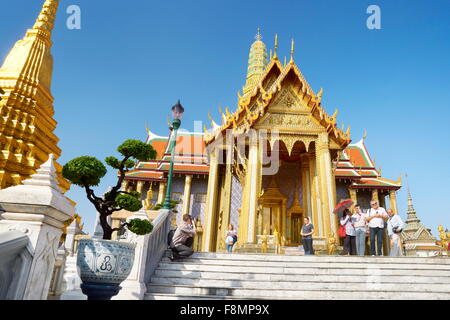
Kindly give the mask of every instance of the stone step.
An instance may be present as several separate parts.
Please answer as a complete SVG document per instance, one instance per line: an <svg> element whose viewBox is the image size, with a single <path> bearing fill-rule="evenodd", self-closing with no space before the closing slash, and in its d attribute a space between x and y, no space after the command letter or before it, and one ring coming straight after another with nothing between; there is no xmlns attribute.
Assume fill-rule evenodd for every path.
<svg viewBox="0 0 450 320"><path fill-rule="evenodd" d="M270 267L254 265L251 266L229 265L224 268L224 265L210 264L180 263L167 263L161 262L156 270L180 271L191 272L210 272L229 273L252 274L257 273L270 275L277 274L290 275L288 274L299 275L303 275L307 274L316 275L352 275L360 273L369 274L376 272L388 273L392 275L429 276L448 277L450 276L450 271L446 270L426 269L407 269L403 268L397 269L392 269L385 265L384 268L378 268L371 266L360 265L359 268L343 268L315 267L312 265L289 267Z"/></svg>
<svg viewBox="0 0 450 320"><path fill-rule="evenodd" d="M146 299L150 299L150 296L165 294L179 296L229 296L238 297L241 299L249 298L254 299L302 299L325 300L343 300L354 299L365 300L363 299L390 300L394 299L405 300L450 300L450 293L446 293L429 291L422 292L418 291L412 291L408 292L402 291L390 291L385 288L366 288L362 290L347 290L344 288L340 289L314 290L310 289L298 290L287 289L279 290L262 290L259 288L224 288L202 287L187 285L182 285L162 284L156 285L150 284Z"/></svg>
<svg viewBox="0 0 450 320"><path fill-rule="evenodd" d="M155 277L199 279L214 279L240 281L244 280L267 281L282 281L305 282L337 282L341 283L350 282L365 282L378 276L380 283L388 283L431 284L448 284L450 287L450 275L444 276L432 276L416 275L412 276L408 273L404 273L395 275L391 274L376 274L367 272L362 274L350 274L344 275L338 270L329 270L335 272L332 274L319 274L315 273L305 274L274 274L249 272L249 273L235 272L203 271L177 270L155 269Z"/></svg>
<svg viewBox="0 0 450 320"><path fill-rule="evenodd" d="M343 282L307 281L303 282L297 281L280 281L242 280L202 279L194 279L178 277L161 277L153 276L149 285L154 286L163 284L167 284L209 288L223 288L227 290L248 288L261 290L280 291L288 289L293 290L305 290L305 288L317 290L339 290L346 291L383 290L393 292L414 292L418 291L425 292L429 292L450 293L450 287L448 284L436 283L431 284L415 283L381 283L381 276L367 277L367 281L355 282Z"/></svg>
<svg viewBox="0 0 450 320"><path fill-rule="evenodd" d="M199 295L179 295L159 293L151 294L153 293L146 293L144 297L144 300L246 300L241 297L225 296L203 295L197 296ZM255 298L249 297L246 299L252 300Z"/></svg>
<svg viewBox="0 0 450 320"><path fill-rule="evenodd" d="M315 262L311 261L307 262L289 261L291 262L261 261L253 261L209 259L188 259L178 260L173 262L165 261L160 262L165 264L170 263L206 265L217 265L225 267L231 267L235 266L244 267L258 267L273 268L279 272L284 268L303 268L307 267L312 268L343 269L405 269L428 270L441 270L450 271L450 265L422 264L417 264L413 265L409 264L389 263L360 263L338 262Z"/></svg>
<svg viewBox="0 0 450 320"><path fill-rule="evenodd" d="M327 263L331 262L368 263L385 263L408 264L423 264L446 265L450 266L450 258L435 257L431 258L411 257L376 257L366 256L362 257L356 256L339 256L311 255L306 256L266 254L254 254L216 253L196 252L188 259L202 260L206 259L223 260L230 260L249 261L256 262L254 261L291 262L318 262Z"/></svg>

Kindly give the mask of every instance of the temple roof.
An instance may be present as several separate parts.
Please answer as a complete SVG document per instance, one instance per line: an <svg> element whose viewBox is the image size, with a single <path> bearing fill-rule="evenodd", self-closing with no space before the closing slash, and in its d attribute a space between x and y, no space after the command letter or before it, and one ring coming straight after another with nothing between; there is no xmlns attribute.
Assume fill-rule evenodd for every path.
<svg viewBox="0 0 450 320"><path fill-rule="evenodd" d="M400 179L397 181L390 180L385 178L382 178L380 172L375 167L375 163L371 158L363 139L356 143L348 145L346 149L342 152L340 159L336 163L335 175L336 179L348 179L353 180L350 187L358 189L365 188L390 189L397 190L401 188L401 183Z"/></svg>
<svg viewBox="0 0 450 320"><path fill-rule="evenodd" d="M232 129L234 134L239 134L244 132L254 125L260 118L264 116L269 105L281 91L285 83L289 81L297 94L309 110L314 118L324 127L331 138L337 142L340 147L344 148L351 142L350 135L350 128L345 132L338 128L336 124L337 111L332 117L327 114L321 104L322 89L318 94L315 94L295 63L293 59L293 47L291 53L291 61L283 66L275 54L271 57L269 62L258 81L254 83L253 88L249 89L246 85L243 97L238 91L238 109L233 113L228 112L222 117L223 121L219 128L205 129L205 140L206 144L212 143L217 137L224 134L225 130Z"/></svg>
<svg viewBox="0 0 450 320"><path fill-rule="evenodd" d="M203 133L188 132L183 130L178 130L175 150L174 173L191 174L200 174L204 175L209 173L209 167L207 164L207 157L203 137ZM146 143L151 145L156 150L157 154L156 159L144 162L137 162L135 168L126 173L126 179L131 180L141 180L166 181L166 174L169 170L171 155L167 145L170 137L157 136L149 130Z"/></svg>

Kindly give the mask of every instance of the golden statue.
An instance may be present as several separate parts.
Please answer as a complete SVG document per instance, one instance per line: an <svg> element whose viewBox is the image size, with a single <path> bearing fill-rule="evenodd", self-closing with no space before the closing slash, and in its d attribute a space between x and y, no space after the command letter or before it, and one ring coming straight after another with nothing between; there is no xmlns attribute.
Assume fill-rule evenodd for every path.
<svg viewBox="0 0 450 320"><path fill-rule="evenodd" d="M279 232L275 229L274 234L275 250L275 254L280 254L281 252L281 245L280 236Z"/></svg>
<svg viewBox="0 0 450 320"><path fill-rule="evenodd" d="M146 199L144 201L144 207L146 210L150 210L156 205L151 203L151 199L153 198L153 194L152 185L150 185L150 187L148 191L147 190Z"/></svg>
<svg viewBox="0 0 450 320"><path fill-rule="evenodd" d="M439 236L440 240L435 242L438 245L443 249L442 252L446 250L448 255L449 247L449 243L450 233L446 233L444 230L444 227L441 225L438 226Z"/></svg>
<svg viewBox="0 0 450 320"><path fill-rule="evenodd" d="M327 247L328 255L332 255L335 253L337 245L336 246L336 241L335 236L333 231L331 231L327 240Z"/></svg>
<svg viewBox="0 0 450 320"><path fill-rule="evenodd" d="M264 234L261 237L261 253L267 253L268 243L268 237L267 232L268 231L264 230Z"/></svg>

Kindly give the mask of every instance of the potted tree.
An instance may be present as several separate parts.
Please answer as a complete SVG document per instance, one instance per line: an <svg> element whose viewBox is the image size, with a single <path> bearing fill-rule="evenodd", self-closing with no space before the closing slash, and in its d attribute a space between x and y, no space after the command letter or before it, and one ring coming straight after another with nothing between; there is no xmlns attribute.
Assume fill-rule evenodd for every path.
<svg viewBox="0 0 450 320"><path fill-rule="evenodd" d="M81 239L78 245L77 266L78 272L82 281L81 288L84 294L88 295L88 300L109 300L121 290L120 283L124 281L130 273L134 260L135 245L127 242L111 241L113 231L120 231L124 228L139 235L144 235L151 232L154 227L149 220L133 219L114 229L108 224L108 218L114 211L125 210L136 212L142 208L141 193L134 191L128 192L124 190L120 190L127 171L135 166L135 161L147 161L156 157L156 151L149 145L138 140L127 140L116 149L123 156L120 160L115 157L106 157L105 162L111 167L119 171L117 184L101 197L95 195L92 188L100 183L100 179L106 174L107 170L103 163L94 157L84 156L73 159L64 165L62 172L64 177L72 183L85 189L87 198L94 206L99 214L100 222L103 232L103 239Z"/></svg>

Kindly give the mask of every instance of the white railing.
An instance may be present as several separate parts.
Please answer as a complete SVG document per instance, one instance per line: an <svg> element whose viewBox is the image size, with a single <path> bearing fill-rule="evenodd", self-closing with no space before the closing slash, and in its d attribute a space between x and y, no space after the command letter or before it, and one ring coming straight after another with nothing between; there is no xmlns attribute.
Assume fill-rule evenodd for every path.
<svg viewBox="0 0 450 320"><path fill-rule="evenodd" d="M6 232L0 233L0 300L22 300L24 293L26 287L31 265L33 258L27 247L29 240L27 235L18 231L10 231Z"/></svg>
<svg viewBox="0 0 450 320"><path fill-rule="evenodd" d="M150 279L162 258L166 249L169 247L167 241L171 223L172 215L171 211L169 210L162 209L156 219L152 222L154 227L148 238L148 246L147 257L145 267L145 282L149 284Z"/></svg>

